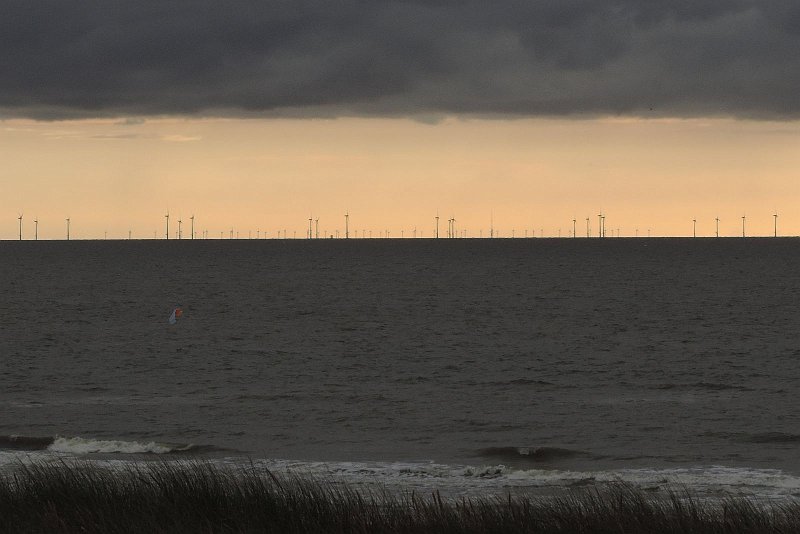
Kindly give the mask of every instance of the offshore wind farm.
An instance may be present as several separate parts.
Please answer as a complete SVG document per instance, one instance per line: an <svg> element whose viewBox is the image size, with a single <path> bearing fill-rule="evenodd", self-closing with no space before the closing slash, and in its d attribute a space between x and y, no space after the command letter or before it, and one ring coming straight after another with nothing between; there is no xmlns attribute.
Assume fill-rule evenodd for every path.
<svg viewBox="0 0 800 534"><path fill-rule="evenodd" d="M488 229L457 226L455 217L449 218L446 235L440 237L449 239L518 238L551 238L663 237L778 237L778 214L773 212L771 232L759 234L747 234L746 216L741 216L740 232L733 232L727 235L721 235L719 229L720 217L712 219L715 224L713 232L698 235L696 218L691 219L691 230L687 235L680 234L674 235L662 234L650 227L640 234L639 226L629 229L612 229L610 235L606 233L605 223L606 215L598 214L596 236L591 233L590 217L586 217L585 234L577 232L577 218L571 219L571 228L566 224L566 234L562 236L562 227L549 224L546 235L544 227L540 227L537 235L537 224L523 228L518 235L518 228L495 227L492 216ZM271 231L257 227L255 239L359 239L390 238L389 229L373 230L362 229L350 231L350 215L348 211L343 218L343 230L333 224L330 231L324 226L321 234L319 228L319 218L308 217L308 229L298 238L298 230L290 227ZM159 239L172 240L216 239L216 232L205 228L195 231L195 215L190 216L191 228L187 236L182 231L182 221L178 218L178 226L170 235L169 214L165 214L165 228L143 233L134 233L131 228L121 235L112 235L110 239ZM439 239L439 216L434 216L430 222L430 229L427 235L423 225L415 225L409 229L401 228L392 234L391 238L425 238ZM34 220L34 231L31 237L23 233L23 216L19 215L17 240L39 239L38 219ZM221 231L218 239L239 239L242 231L247 231L247 239L254 239L252 228L240 231L231 227L227 232ZM88 233L80 239L109 239L106 231L102 237ZM67 218L63 239L70 240L69 226L71 219ZM793 237L799 234L789 232L779 234L783 237Z"/></svg>

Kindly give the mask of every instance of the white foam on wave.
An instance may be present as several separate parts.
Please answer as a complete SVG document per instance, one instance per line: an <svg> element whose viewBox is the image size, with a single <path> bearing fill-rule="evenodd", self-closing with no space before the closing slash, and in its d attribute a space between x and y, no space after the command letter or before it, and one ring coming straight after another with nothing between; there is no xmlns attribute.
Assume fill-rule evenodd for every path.
<svg viewBox="0 0 800 534"><path fill-rule="evenodd" d="M48 451L60 453L65 453L81 455L95 453L120 454L166 454L178 449L171 446L150 441L146 443L131 441L87 439L78 437L67 438L63 437L57 437L52 444L47 447Z"/></svg>

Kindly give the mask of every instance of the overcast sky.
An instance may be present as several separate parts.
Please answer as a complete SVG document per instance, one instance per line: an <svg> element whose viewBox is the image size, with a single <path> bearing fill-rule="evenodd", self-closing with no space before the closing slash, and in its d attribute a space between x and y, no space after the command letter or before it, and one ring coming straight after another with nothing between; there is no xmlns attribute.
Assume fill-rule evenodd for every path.
<svg viewBox="0 0 800 534"><path fill-rule="evenodd" d="M626 115L662 117L725 116L762 119L796 119L800 113L800 2L791 0L497 0L479 2L452 0L402 1L260 0L256 1L110 0L4 0L0 5L0 117L51 119L151 115L232 116L399 116L434 120L440 115L526 116L569 115Z"/></svg>

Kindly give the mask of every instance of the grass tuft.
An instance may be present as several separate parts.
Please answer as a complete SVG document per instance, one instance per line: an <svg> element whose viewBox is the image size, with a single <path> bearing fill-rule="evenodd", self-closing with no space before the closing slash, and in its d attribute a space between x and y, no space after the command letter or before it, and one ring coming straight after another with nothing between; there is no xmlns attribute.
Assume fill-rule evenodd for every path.
<svg viewBox="0 0 800 534"><path fill-rule="evenodd" d="M397 496L384 491L357 490L342 484L294 476L282 476L250 466L235 468L200 461L192 463L140 463L112 469L86 463L30 464L0 474L0 532L169 533L225 533L248 532L311 533L553 533L773 533L800 532L800 502L770 504L740 497L717 501L700 501L686 491L653 494L625 485L613 485L604 489L587 490L551 497L526 497L445 499L438 492L426 497L413 493Z"/></svg>

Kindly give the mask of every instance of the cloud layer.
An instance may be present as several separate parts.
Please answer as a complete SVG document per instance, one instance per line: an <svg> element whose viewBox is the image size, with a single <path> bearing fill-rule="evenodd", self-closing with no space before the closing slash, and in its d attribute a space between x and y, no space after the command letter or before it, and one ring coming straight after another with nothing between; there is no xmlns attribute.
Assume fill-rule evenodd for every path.
<svg viewBox="0 0 800 534"><path fill-rule="evenodd" d="M787 119L800 117L800 4L794 0L358 0L251 0L87 0L79 3L60 0L4 0L0 6L0 116L46 119L108 116L171 115L239 116L310 116L377 115L427 117L449 114L517 116L615 114L653 116L727 116Z"/></svg>

